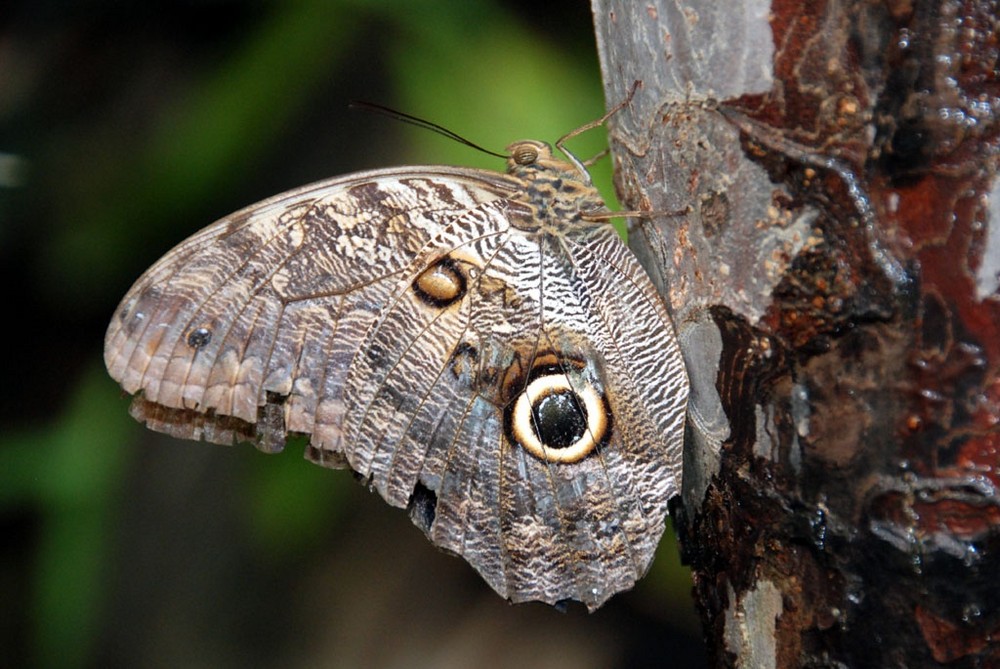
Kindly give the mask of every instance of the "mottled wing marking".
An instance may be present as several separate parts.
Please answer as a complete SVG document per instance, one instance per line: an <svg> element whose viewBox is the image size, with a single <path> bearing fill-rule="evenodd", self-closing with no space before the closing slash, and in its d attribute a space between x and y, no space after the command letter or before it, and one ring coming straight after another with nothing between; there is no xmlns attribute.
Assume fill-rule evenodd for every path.
<svg viewBox="0 0 1000 669"><path fill-rule="evenodd" d="M544 281L543 330L551 348L580 351L594 363L590 373L608 389L615 422L612 440L595 458L587 458L571 468L548 466L525 457L522 450L510 462L506 480L512 483L506 507L524 510L511 516L507 540L513 550L534 547L512 590L535 595L555 587L551 580L563 578L547 565L561 564L575 570L571 587L561 586L579 601L600 602L612 593L630 586L647 568L660 533L650 529L663 523L672 479L655 471L679 459L679 453L662 453L663 435L677 434L683 420L684 392L678 392L658 422L644 407L647 396L664 394L664 374L669 374L662 355L647 355L662 343L667 351L677 352L663 306L653 294L645 293L638 302L632 294L621 296L641 270L618 239L586 240L586 244L574 243L573 233L566 233L567 243L576 254L549 253L536 281ZM589 234L614 235L605 225ZM679 439L668 445L678 450Z"/></svg>
<svg viewBox="0 0 1000 669"><path fill-rule="evenodd" d="M455 170L444 168L415 168L365 173L300 189L234 214L183 242L147 271L126 296L107 333L105 349L107 369L129 394L140 392L144 405L159 404L158 420L168 420L168 409L183 410L176 416L181 431L190 417L183 409L233 418L253 424L271 392L288 400L284 411L288 431L312 433L320 386L336 386L363 335L392 287L392 280L447 222L499 197L511 187L502 175ZM345 237L386 240L387 253L359 243L352 251ZM212 333L206 345L192 348L187 341L190 331L202 328ZM228 432L202 435L228 442ZM394 214L380 218L377 212L389 210Z"/></svg>
<svg viewBox="0 0 1000 669"><path fill-rule="evenodd" d="M298 189L236 213L184 241L144 274L124 299L107 332L105 355L109 372L135 398L131 413L150 427L173 435L225 443L251 439L264 451L281 450L288 432L310 435L307 457L322 465L352 468L393 506L404 507L437 546L465 557L498 592L514 601L575 599L593 609L646 573L664 526L668 499L678 492L686 378L665 307L641 268L609 226L579 216L601 204L597 194L541 143L524 142L509 162L510 175L455 168L417 167L358 174ZM530 425L512 424L518 397L537 409L528 387L572 398L565 411L581 417L578 423L555 422L575 439L591 426L581 398L590 396L601 434L570 460L555 462L516 443L529 430L542 434L533 412Z"/></svg>

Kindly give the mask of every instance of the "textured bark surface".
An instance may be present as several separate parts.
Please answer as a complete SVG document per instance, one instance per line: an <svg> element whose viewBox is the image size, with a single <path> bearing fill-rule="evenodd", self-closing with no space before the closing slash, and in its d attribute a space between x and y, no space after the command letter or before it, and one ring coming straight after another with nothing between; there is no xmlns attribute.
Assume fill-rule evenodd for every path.
<svg viewBox="0 0 1000 669"><path fill-rule="evenodd" d="M619 190L628 208L686 214L658 217L633 231L631 243L672 305L692 383L683 501L675 514L686 559L695 570L695 593L714 665L749 667L832 666L995 666L1000 663L1000 470L1000 229L997 185L998 35L996 5L986 2L846 3L685 3L594 0L595 21L609 105L623 99L634 80L642 84L630 107L614 118L611 131Z"/></svg>

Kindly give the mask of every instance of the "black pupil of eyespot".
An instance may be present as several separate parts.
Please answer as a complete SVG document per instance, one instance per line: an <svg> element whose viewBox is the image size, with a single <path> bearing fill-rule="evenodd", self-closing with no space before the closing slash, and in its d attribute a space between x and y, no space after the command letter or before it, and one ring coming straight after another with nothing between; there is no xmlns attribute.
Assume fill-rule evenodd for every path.
<svg viewBox="0 0 1000 669"><path fill-rule="evenodd" d="M548 394L536 401L532 407L533 420L537 436L545 447L558 449L573 446L584 434L587 427L586 411L574 393L568 390Z"/></svg>

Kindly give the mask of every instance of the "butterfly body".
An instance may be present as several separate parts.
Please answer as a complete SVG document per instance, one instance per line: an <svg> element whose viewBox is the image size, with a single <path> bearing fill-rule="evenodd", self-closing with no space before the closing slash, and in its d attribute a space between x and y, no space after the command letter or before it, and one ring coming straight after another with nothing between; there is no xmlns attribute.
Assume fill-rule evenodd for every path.
<svg viewBox="0 0 1000 669"><path fill-rule="evenodd" d="M554 159L549 145L525 140L509 146L508 174L449 167L398 168L354 174L290 191L226 217L178 245L143 275L124 298L107 331L104 356L109 372L134 399L132 414L150 427L176 436L225 443L253 441L264 451L281 450L288 433L309 435L308 457L321 465L352 468L391 505L409 509L413 519L438 546L466 558L498 592L514 601L573 599L594 608L645 574L664 526L668 498L679 492L681 443L687 382L666 308L647 277L611 227L594 215L606 209L598 193L575 165Z"/></svg>

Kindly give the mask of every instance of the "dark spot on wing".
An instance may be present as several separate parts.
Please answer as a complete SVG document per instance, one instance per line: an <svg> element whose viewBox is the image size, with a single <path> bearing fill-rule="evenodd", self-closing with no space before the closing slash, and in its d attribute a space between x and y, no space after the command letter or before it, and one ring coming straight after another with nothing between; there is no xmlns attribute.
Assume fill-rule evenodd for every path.
<svg viewBox="0 0 1000 669"><path fill-rule="evenodd" d="M189 346L195 349L199 349L203 348L210 343L212 336L211 330L205 327L199 327L189 332L186 340L188 345Z"/></svg>
<svg viewBox="0 0 1000 669"><path fill-rule="evenodd" d="M414 524L421 528L425 533L429 533L432 525L435 519L437 499L436 494L418 481L410 497L407 508L409 514Z"/></svg>

